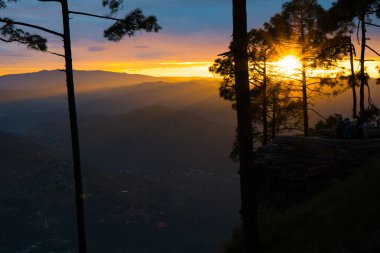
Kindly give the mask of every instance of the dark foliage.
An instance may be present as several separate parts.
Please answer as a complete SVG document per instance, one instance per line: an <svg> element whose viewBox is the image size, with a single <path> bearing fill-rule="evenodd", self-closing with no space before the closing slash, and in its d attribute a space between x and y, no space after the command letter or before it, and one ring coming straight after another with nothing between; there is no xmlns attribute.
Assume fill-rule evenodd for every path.
<svg viewBox="0 0 380 253"><path fill-rule="evenodd" d="M47 51L48 47L47 46L47 40L39 35L33 34L31 34L20 29L14 27L13 22L11 19L0 19L6 22L5 23L4 25L0 27L0 40L4 42L16 42L27 45L28 48L35 50L43 51Z"/></svg>
<svg viewBox="0 0 380 253"><path fill-rule="evenodd" d="M340 115L341 118L341 115L339 114L334 114L336 115L331 115L325 119L317 122L314 129L317 134L320 133L321 130L331 129L335 129L337 125L337 120Z"/></svg>
<svg viewBox="0 0 380 253"><path fill-rule="evenodd" d="M280 133L291 130L300 129L300 119L303 117L300 114L300 101L292 98L293 94L294 83L289 80L284 80L280 77L269 63L278 59L280 53L279 40L284 37L283 31L276 30L271 24L267 23L263 29L252 29L248 34L248 46L249 68L252 121L254 129L255 140L265 143ZM220 55L209 69L209 71L223 78L220 83L219 92L220 96L226 100L231 101L233 109L236 109L236 102L235 78L233 58L230 52L228 52ZM235 161L237 161L238 152L236 142L230 157ZM267 137L265 131L269 132Z"/></svg>
<svg viewBox="0 0 380 253"><path fill-rule="evenodd" d="M376 14L379 18L380 1L376 0L364 0L360 1L344 0L339 0L334 5L329 11L329 15L336 26L341 26L347 23L352 22L356 19L358 20L357 29L357 37L360 42L361 47L360 62L360 74L357 79L360 80L360 102L359 100L360 113L363 115L368 113L366 111L370 110L371 105L371 101L370 88L368 84L368 79L366 76L365 65L366 49L370 50L377 54L379 53L369 46L367 41L371 39L367 35L367 26L373 25L369 15ZM364 91L366 86L368 89L368 108L365 108L365 95ZM352 77L354 78L355 73L352 71ZM352 88L356 84L352 81Z"/></svg>
<svg viewBox="0 0 380 253"><path fill-rule="evenodd" d="M360 112L359 118L366 120L370 122L375 122L377 118L380 114L380 110L376 105L372 104L371 104L364 110L366 111Z"/></svg>
<svg viewBox="0 0 380 253"><path fill-rule="evenodd" d="M104 7L108 7L110 10L110 14L116 14L118 10L122 8L123 6L123 0L103 0L102 3L102 4Z"/></svg>
<svg viewBox="0 0 380 253"><path fill-rule="evenodd" d="M123 20L120 20L106 30L104 32L104 37L111 41L119 41L125 36L131 37L135 35L136 31L144 30L148 32L158 32L161 28L157 23L157 19L155 16L151 16L145 17L143 14L141 9L135 9L128 14Z"/></svg>
<svg viewBox="0 0 380 253"><path fill-rule="evenodd" d="M379 0L359 0L361 1L353 0L338 0L329 11L332 15L330 16L335 18L332 20L336 20L340 22L340 23L344 22L348 22L352 21L353 18L359 16L363 13L376 13L377 16L379 16L380 2Z"/></svg>
<svg viewBox="0 0 380 253"><path fill-rule="evenodd" d="M6 7L7 5L7 3L16 2L19 0L0 0L0 9L2 9Z"/></svg>

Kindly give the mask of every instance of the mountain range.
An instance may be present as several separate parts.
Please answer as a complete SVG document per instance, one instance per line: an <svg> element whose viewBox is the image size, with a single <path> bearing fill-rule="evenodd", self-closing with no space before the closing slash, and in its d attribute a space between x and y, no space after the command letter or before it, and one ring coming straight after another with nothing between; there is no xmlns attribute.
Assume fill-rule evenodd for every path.
<svg viewBox="0 0 380 253"><path fill-rule="evenodd" d="M106 73L107 78L102 79L98 76L92 80L98 88L79 92L77 97L81 148L83 160L87 226L89 248L91 252L186 252L217 252L239 221L239 191L236 167L228 157L235 135L234 114L229 104L218 97L217 82L206 79L189 79L179 80L147 78L140 83L127 82L109 87L101 84L114 73ZM63 74L55 71L27 75L34 77L35 88L21 89L24 79L5 83L3 77L0 87L9 89L12 82L16 84L11 92L19 97L15 100L1 100L0 107L0 157L2 179L0 201L0 224L9 229L9 233L0 238L0 252L74 252L75 247L74 202L68 116L64 92L52 94L45 92L37 96L20 97L22 93L54 89L58 84L51 84L57 77L51 78L49 82L39 84L37 76ZM116 73L115 81L121 76Z"/></svg>

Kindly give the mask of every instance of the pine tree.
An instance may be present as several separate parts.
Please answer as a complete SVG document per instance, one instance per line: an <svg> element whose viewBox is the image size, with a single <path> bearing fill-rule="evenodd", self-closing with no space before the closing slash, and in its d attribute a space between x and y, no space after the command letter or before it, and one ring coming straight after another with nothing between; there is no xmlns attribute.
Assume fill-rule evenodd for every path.
<svg viewBox="0 0 380 253"><path fill-rule="evenodd" d="M271 28L267 23L262 29L252 29L248 34L249 79L250 83L252 120L254 140L261 140L264 145L278 134L285 131L300 130L299 113L299 101L292 98L292 90L294 82L280 75L277 67L272 63L281 57L277 34ZM233 102L233 108L236 109L235 84L233 66L233 56L230 51L220 55L209 69L213 74L223 77L219 90L222 98ZM234 149L232 153L232 159L237 159L237 153Z"/></svg>
<svg viewBox="0 0 380 253"><path fill-rule="evenodd" d="M368 108L365 107L365 86L370 92L370 88L368 84L368 76L365 69L366 55L366 50L370 50L378 55L380 55L378 52L368 45L367 40L368 42L367 27L372 26L380 27L379 25L376 25L371 22L370 15L376 15L378 18L380 15L380 2L377 0L363 0L359 1L353 0L339 0L329 9L330 17L334 17L333 19L337 26L343 26L348 23L351 23L358 20L357 28L358 38L359 41L359 33L360 35L360 71L359 76L360 82L359 101L359 105L360 113L362 116L372 107L370 95L368 95ZM354 83L354 76L352 72L352 83Z"/></svg>
<svg viewBox="0 0 380 253"><path fill-rule="evenodd" d="M335 77L327 77L313 76L312 73L314 69L329 69L337 67L336 63L344 57L348 52L336 50L336 46L341 44L346 38L345 34L340 31L334 31L326 32L324 28L326 16L326 11L318 4L316 0L292 0L283 5L281 13L274 15L270 20L269 25L274 31L278 31L281 42L286 48L300 59L301 63L299 92L301 93L303 116L303 129L305 138L309 135L309 117L310 103L309 99L315 94L326 95L333 95L337 92L327 93L323 91L324 86L336 87L339 83Z"/></svg>

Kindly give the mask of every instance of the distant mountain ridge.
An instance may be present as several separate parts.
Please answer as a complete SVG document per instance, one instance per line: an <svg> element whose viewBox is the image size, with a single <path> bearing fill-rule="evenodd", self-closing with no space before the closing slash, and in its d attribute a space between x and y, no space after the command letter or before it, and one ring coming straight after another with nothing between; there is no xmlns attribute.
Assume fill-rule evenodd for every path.
<svg viewBox="0 0 380 253"><path fill-rule="evenodd" d="M75 73L77 81L76 85L78 117L86 117L90 115L114 115L126 113L149 106L159 105L175 110L191 112L206 119L235 125L236 117L230 103L219 97L218 81L214 79L170 78L162 78L97 71L80 71ZM27 129L38 124L66 117L67 109L66 88L64 84L64 73L56 71L43 71L32 74L26 74L0 77L0 81L8 79L13 81L7 83L1 82L0 87L7 88L14 82L14 89L0 89L0 131L20 132L18 130ZM37 85L27 84L34 89L21 89L23 83L30 79Z"/></svg>
<svg viewBox="0 0 380 253"><path fill-rule="evenodd" d="M212 78L192 77L159 77L137 74L131 74L127 73L98 70L74 70L74 80L78 86L89 86L93 85L98 88L99 83L111 80L113 82L107 86L102 85L102 87L115 87L147 82L165 81L166 82L170 81L173 82L183 80L193 80L202 79L206 80ZM21 89L34 89L49 88L65 84L65 75L63 71L55 70L40 70L42 71L28 73L16 74L12 74L0 76L0 89L18 90Z"/></svg>
<svg viewBox="0 0 380 253"><path fill-rule="evenodd" d="M15 74L0 76L0 89L18 90L22 89L25 90L46 88L50 88L65 84L65 76L64 72L56 70L49 71L47 70L41 70L43 71L36 72L19 74ZM79 86L87 85L91 85L91 82L96 81L94 84L96 84L100 81L104 81L108 78L112 78L113 80L120 81L115 84L123 85L127 81L135 83L137 79L145 81L146 80L153 80L156 78L140 75L136 75L112 72L100 71L74 71L74 75L77 82Z"/></svg>
<svg viewBox="0 0 380 253"><path fill-rule="evenodd" d="M20 74L15 74L0 76L0 102L5 102L35 98L40 98L62 94L66 92L65 76L64 72L56 70L50 71L45 70L37 72ZM74 71L74 79L76 91L77 93L118 87L123 87L148 82L168 82L172 83L180 81L199 80L210 80L206 78L188 78L166 77L157 77L144 75L102 71L99 70L89 71L76 70L78 71Z"/></svg>

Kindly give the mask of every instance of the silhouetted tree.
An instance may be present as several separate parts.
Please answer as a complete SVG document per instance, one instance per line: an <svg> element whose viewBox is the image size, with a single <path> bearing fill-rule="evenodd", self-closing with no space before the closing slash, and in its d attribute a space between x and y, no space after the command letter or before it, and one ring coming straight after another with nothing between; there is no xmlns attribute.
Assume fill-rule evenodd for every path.
<svg viewBox="0 0 380 253"><path fill-rule="evenodd" d="M49 29L31 24L16 21L6 18L0 18L0 22L5 23L0 29L1 41L8 42L18 42L26 45L30 48L42 51L47 51L47 40L38 35L33 35L16 28L15 25L32 28L58 36L63 39L64 49L64 54L52 53L65 58L65 68L69 109L70 124L74 169L75 189L77 216L78 244L80 253L87 253L84 212L84 198L80 151L77 117L75 97L70 33L70 14L76 14L108 19L116 21L113 25L104 32L104 36L110 40L117 41L126 35L133 36L137 30L144 30L150 32L157 32L160 28L154 16L145 17L139 9L134 10L123 19L114 18L107 16L103 16L69 10L68 4L68 0L37 0L41 2L56 2L61 5L63 25L63 33L59 33ZM103 6L108 6L110 10L111 14L115 14L122 4L122 0L103 0ZM0 8L5 8L9 2L15 2L18 0L0 0Z"/></svg>
<svg viewBox="0 0 380 253"><path fill-rule="evenodd" d="M350 85L352 90L353 100L353 110L352 108L353 114L353 118L357 118L357 97L356 90L357 82L355 70L354 65L354 58L356 54L356 51L354 46L352 42L351 35L348 40L348 44L350 59L350 68L351 74L349 80Z"/></svg>
<svg viewBox="0 0 380 253"><path fill-rule="evenodd" d="M299 129L299 102L291 97L293 82L288 79L284 79L280 74L277 67L274 66L273 62L279 59L281 49L278 45L277 40L267 26L262 29L252 29L248 34L248 44L249 76L251 93L252 121L254 136L254 140L261 140L264 145L282 131L287 131ZM235 100L235 84L233 66L233 56L230 51L220 55L209 69L212 73L223 77L219 88L220 96L227 100L232 101L233 108L236 109ZM235 161L237 157L237 152L234 150L231 155Z"/></svg>
<svg viewBox="0 0 380 253"><path fill-rule="evenodd" d="M280 134L287 131L302 130L302 110L300 110L301 105L302 101L298 99L294 99L292 90L293 82L288 80L278 80L271 85L268 90L268 105L269 103L268 117L269 117L268 121L271 131L271 139L273 139Z"/></svg>
<svg viewBox="0 0 380 253"><path fill-rule="evenodd" d="M356 55L356 50L354 45L352 41L352 34L354 31L355 25L351 20L347 20L342 23L339 17L340 13L339 12L337 16L337 11L334 7L329 9L326 13L322 26L324 33L335 33L339 34L338 39L333 41L332 46L334 50L335 47L335 52L342 52L349 57L350 69L350 75L348 75L348 84L352 91L352 114L353 118L357 118L357 101L356 86L358 86L354 64L354 58ZM345 78L342 75L341 78Z"/></svg>
<svg viewBox="0 0 380 253"><path fill-rule="evenodd" d="M248 253L259 252L259 232L256 187L256 175L254 166L253 147L253 141L251 119L251 108L249 82L248 61L248 56L247 13L245 0L233 0L233 38L232 49L234 60L235 83L236 95L236 104L238 127L237 127L240 167L239 167L241 191L241 213L244 239L244 250Z"/></svg>
<svg viewBox="0 0 380 253"><path fill-rule="evenodd" d="M268 36L267 31L263 30L252 29L248 35L249 40L248 43L248 48L250 63L250 67L257 71L250 71L251 79L255 79L255 81L251 82L258 90L261 95L262 107L262 130L263 128L262 141L263 145L267 144L268 140L268 99L267 95L268 83L268 74L267 76L268 68L268 61L275 52L273 45L274 44L267 40ZM253 108L259 108L258 106Z"/></svg>
<svg viewBox="0 0 380 253"><path fill-rule="evenodd" d="M279 38L288 51L299 57L302 65L300 72L300 87L299 91L302 95L303 123L304 136L308 136L309 124L308 117L309 119L309 99L313 93L327 95L323 90L323 86L328 85L332 87L338 84L335 78L328 78L309 75L313 70L322 68L329 69L336 67L335 63L345 55L345 51L337 51L335 45L339 41L347 39L339 32L335 32L326 33L323 29L324 19L326 15L324 9L318 4L316 0L293 0L284 4L280 13L272 17L269 23L273 30L281 35Z"/></svg>
<svg viewBox="0 0 380 253"><path fill-rule="evenodd" d="M332 7L329 11L334 17L335 22L339 25L358 20L357 29L357 35L359 43L361 47L360 60L360 75L359 73L360 84L359 103L360 113L364 114L366 110L365 105L365 87L367 87L370 94L370 89L368 83L368 79L367 75L365 71L365 54L366 48L380 56L378 52L368 45L367 41L370 39L367 36L367 26L373 26L380 27L379 25L376 25L371 22L370 15L375 14L379 17L380 15L380 2L377 0L363 0L359 1L353 0L338 0ZM368 93L368 111L371 106L371 99Z"/></svg>

